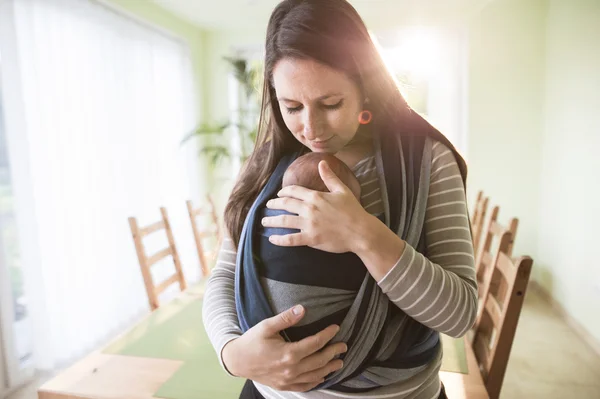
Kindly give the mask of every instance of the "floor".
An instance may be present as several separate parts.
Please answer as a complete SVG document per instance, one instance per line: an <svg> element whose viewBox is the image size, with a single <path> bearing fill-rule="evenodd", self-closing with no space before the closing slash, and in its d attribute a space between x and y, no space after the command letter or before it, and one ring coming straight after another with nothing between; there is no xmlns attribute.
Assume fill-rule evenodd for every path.
<svg viewBox="0 0 600 399"><path fill-rule="evenodd" d="M500 399L521 399L532 398L555 399L600 399L600 356L591 350L563 321L547 302L534 290L530 290L526 298L504 383ZM5 399L37 399L36 390L49 376L45 376L16 392Z"/></svg>
<svg viewBox="0 0 600 399"><path fill-rule="evenodd" d="M501 399L539 398L600 399L600 356L595 352L569 328L550 305L534 290L530 290L527 295L519 323L501 393Z"/></svg>

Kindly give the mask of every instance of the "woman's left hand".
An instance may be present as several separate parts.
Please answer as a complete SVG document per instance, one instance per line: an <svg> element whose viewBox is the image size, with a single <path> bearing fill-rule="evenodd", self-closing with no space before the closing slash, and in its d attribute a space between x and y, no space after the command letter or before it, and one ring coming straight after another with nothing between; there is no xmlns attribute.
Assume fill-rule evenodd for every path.
<svg viewBox="0 0 600 399"><path fill-rule="evenodd" d="M328 193L311 190L300 186L289 186L282 189L278 194L278 198L271 200L267 203L267 208L285 210L299 216L285 215L263 218L262 225L269 227L298 229L302 232L285 235L276 235L269 237L272 243L279 246L306 246L332 253L354 252L361 236L365 233L363 227L370 216L364 209L348 187L341 182L324 160L319 163L320 176L330 192Z"/></svg>

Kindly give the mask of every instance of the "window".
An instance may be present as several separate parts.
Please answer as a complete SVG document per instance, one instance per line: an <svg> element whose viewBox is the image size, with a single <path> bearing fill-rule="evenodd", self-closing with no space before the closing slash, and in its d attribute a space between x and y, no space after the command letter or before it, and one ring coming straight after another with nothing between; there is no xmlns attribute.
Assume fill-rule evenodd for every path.
<svg viewBox="0 0 600 399"><path fill-rule="evenodd" d="M35 365L43 369L52 369L65 364L97 347L128 326L149 309L127 219L135 215L143 225L160 219L159 206L167 206L187 278L193 281L200 273L184 201L198 199L197 151L192 145L180 146L181 141L196 125L193 77L189 51L181 40L125 16L97 2L74 0L8 0L11 9L1 17L9 22L0 33L0 49L9 67L2 71L3 93L12 185L19 188L14 210L20 237L22 278L27 288L26 314L30 316ZM148 254L162 249L165 243L148 244ZM20 277L14 277L17 291Z"/></svg>

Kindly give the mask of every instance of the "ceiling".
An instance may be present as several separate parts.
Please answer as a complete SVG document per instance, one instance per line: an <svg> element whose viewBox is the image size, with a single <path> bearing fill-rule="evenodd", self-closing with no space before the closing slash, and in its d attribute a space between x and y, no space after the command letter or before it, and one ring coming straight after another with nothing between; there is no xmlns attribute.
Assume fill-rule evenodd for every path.
<svg viewBox="0 0 600 399"><path fill-rule="evenodd" d="M461 20L480 9L491 0L350 0L372 31L385 29L405 23L435 23L440 21L449 22ZM280 0L152 0L157 4L179 16L201 27L211 30L265 30L271 12Z"/></svg>

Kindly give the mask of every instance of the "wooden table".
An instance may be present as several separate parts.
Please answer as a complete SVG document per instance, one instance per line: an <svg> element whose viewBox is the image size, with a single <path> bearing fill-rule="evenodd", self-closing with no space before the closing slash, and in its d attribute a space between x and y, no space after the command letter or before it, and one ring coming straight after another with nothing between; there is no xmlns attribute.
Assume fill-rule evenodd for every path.
<svg viewBox="0 0 600 399"><path fill-rule="evenodd" d="M181 369L185 361L159 358L140 357L108 353L104 350L92 353L41 387L38 391L39 399L153 399L158 390ZM470 346L465 344L469 374L464 374L449 372L440 372L449 399L489 399ZM218 374L219 386L228 386L229 392L223 395L214 392L206 397L222 399L230 398L237 399L237 395L233 395L244 382L240 379L229 377L223 372ZM181 299L184 303L194 300L201 293L192 291L182 295ZM220 368L214 352L210 362L211 369ZM144 322L138 324L146 330L156 324L156 315L152 315L154 321L143 326ZM165 312L161 317L173 316ZM202 373L198 371L198 378L202 378ZM134 328L128 335L136 333Z"/></svg>

